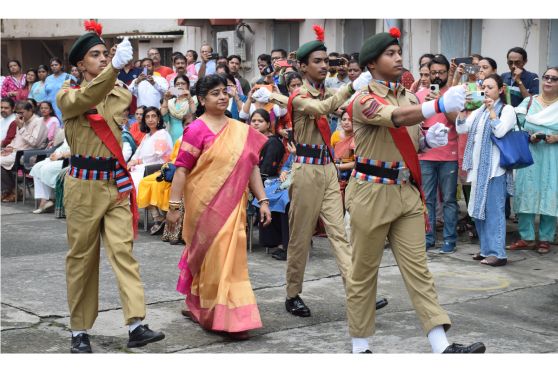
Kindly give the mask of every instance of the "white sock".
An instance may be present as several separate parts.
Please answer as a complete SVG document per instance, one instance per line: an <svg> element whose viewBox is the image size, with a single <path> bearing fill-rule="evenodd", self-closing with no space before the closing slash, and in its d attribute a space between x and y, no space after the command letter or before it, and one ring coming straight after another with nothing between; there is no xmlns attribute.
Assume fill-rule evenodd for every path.
<svg viewBox="0 0 558 372"><path fill-rule="evenodd" d="M428 338L432 348L433 353L442 353L449 345L446 335L445 331L442 325L440 325L433 328L428 334Z"/></svg>
<svg viewBox="0 0 558 372"><path fill-rule="evenodd" d="M365 351L369 349L369 344L367 339L365 338L352 338L353 351L352 352L357 354Z"/></svg>
<svg viewBox="0 0 558 372"><path fill-rule="evenodd" d="M129 325L129 332L133 332L137 327L141 325L141 320L138 320L133 323Z"/></svg>
<svg viewBox="0 0 558 372"><path fill-rule="evenodd" d="M83 333L87 333L86 330L79 330L75 331L71 331L72 335L72 337L74 337L78 336L78 335Z"/></svg>

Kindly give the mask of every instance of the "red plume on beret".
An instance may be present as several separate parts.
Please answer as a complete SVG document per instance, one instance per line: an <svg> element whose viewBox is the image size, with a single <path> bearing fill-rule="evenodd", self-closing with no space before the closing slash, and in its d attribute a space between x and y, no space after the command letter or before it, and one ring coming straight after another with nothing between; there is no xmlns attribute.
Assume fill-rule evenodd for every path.
<svg viewBox="0 0 558 372"><path fill-rule="evenodd" d="M313 25L313 29L316 34L316 39L322 42L325 40L325 32L323 28L321 26L317 25Z"/></svg>
<svg viewBox="0 0 558 372"><path fill-rule="evenodd" d="M88 20L84 21L85 30L88 31L92 31L96 33L99 37L102 35L102 24L98 23L94 20L92 20L86 21Z"/></svg>
<svg viewBox="0 0 558 372"><path fill-rule="evenodd" d="M400 38L401 34L400 30L396 27L392 27L389 31L389 33L392 37L396 38Z"/></svg>

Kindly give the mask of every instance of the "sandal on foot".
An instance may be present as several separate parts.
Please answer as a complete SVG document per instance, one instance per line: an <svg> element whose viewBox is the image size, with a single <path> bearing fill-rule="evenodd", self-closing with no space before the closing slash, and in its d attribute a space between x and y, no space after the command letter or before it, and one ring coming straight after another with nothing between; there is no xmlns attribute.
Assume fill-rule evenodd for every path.
<svg viewBox="0 0 558 372"><path fill-rule="evenodd" d="M165 224L166 221L164 220L160 220L162 221L156 221L154 225L151 227L150 232L151 235L157 235L163 232L163 231Z"/></svg>
<svg viewBox="0 0 558 372"><path fill-rule="evenodd" d="M528 241L521 239L517 241L506 247L506 249L511 250L530 250L535 249L535 245L534 241Z"/></svg>
<svg viewBox="0 0 558 372"><path fill-rule="evenodd" d="M479 262L482 264L483 264L495 267L498 266L503 266L507 264L507 259L500 259L494 256L489 256Z"/></svg>
<svg viewBox="0 0 558 372"><path fill-rule="evenodd" d="M190 320L195 323L198 323L196 319L194 317L192 313L188 310L182 309L181 312L181 314Z"/></svg>
<svg viewBox="0 0 558 372"><path fill-rule="evenodd" d="M481 254L480 252L475 254L472 257L472 259L477 261L484 260L486 257L482 255Z"/></svg>
<svg viewBox="0 0 558 372"><path fill-rule="evenodd" d="M550 249L550 245L548 241L540 241L537 245L537 252L540 254L545 254L549 253Z"/></svg>

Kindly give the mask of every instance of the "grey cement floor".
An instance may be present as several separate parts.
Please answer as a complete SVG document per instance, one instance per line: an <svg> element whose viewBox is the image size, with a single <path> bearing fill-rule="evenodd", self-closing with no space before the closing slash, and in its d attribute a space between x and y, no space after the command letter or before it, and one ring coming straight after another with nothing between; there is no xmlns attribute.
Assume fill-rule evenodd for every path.
<svg viewBox="0 0 558 372"><path fill-rule="evenodd" d="M285 262L278 261L256 244L248 255L250 274L264 327L252 332L253 338L244 342L234 342L201 329L180 314L184 299L175 289L178 272L177 266L182 250L182 246L172 246L142 232L134 247L134 254L140 263L148 310L146 322L153 328L165 331L166 339L139 349L126 349L127 330L124 324L115 278L103 252L101 260L99 315L91 334L92 347L96 353L348 353L351 349L346 319L343 287L327 239L315 237L305 277L303 298L312 311L310 318L295 317L285 311ZM487 353L556 353L558 349L558 246L552 245L552 253L542 256L532 251L510 252L508 266L496 268L487 267L470 259L479 247L461 235L457 253L449 255L428 252L429 267L434 276L440 302L450 315L453 325L448 334L450 342L468 343L482 340L487 346ZM65 220L55 219L52 214L34 215L32 202L24 204L1 204L1 352L5 354L24 353L67 353L69 349L68 316L64 267L65 253L67 249ZM389 305L377 313L375 335L369 339L375 353L427 353L431 351L411 304L391 251L385 248L379 276L378 293L389 299ZM508 240L514 239L515 225L510 222Z"/></svg>

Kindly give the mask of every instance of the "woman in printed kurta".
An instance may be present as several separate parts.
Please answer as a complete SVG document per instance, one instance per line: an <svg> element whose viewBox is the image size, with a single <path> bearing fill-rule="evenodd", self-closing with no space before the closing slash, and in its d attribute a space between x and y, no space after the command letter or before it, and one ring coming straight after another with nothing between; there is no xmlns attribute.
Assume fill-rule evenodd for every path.
<svg viewBox="0 0 558 372"><path fill-rule="evenodd" d="M516 109L519 122L525 130L531 134L530 150L535 164L517 171L513 207L518 216L520 240L508 247L513 250L518 249L535 248L535 215L540 215L538 252L542 254L548 253L550 249L550 244L554 239L558 214L558 68L549 68L542 78L542 94L524 100ZM543 139L537 138L537 134L547 136Z"/></svg>
<svg viewBox="0 0 558 372"><path fill-rule="evenodd" d="M262 205L260 212L262 224L269 224L271 216L257 165L260 151L267 138L247 125L225 116L229 100L227 92L227 81L219 75L210 75L200 79L195 89L200 105L198 109L199 118L186 127L176 162L176 171L172 182L167 221L171 227L179 222L181 200L183 195L185 214L183 225L183 238L186 243L179 265L180 271L177 290L186 296L186 309L182 313L209 331L224 332L233 339L247 339L248 331L262 326L258 308L248 275L246 248L246 213L248 185Z"/></svg>

